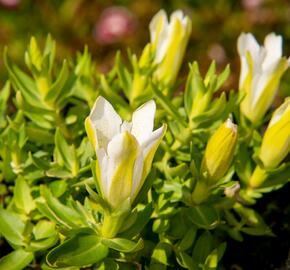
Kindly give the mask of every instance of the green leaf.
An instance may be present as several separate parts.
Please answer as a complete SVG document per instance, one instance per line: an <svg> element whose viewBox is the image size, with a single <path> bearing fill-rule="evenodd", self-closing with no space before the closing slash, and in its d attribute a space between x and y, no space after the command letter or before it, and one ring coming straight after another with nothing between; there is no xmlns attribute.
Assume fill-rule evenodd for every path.
<svg viewBox="0 0 290 270"><path fill-rule="evenodd" d="M211 252L213 248L213 238L209 231L205 231L198 239L194 246L193 255L193 259L198 263L199 263L203 264L208 256Z"/></svg>
<svg viewBox="0 0 290 270"><path fill-rule="evenodd" d="M102 243L108 247L115 250L122 252L129 253L138 251L144 248L144 244L142 239L139 239L137 243L133 241L121 238L105 239L106 238L102 239Z"/></svg>
<svg viewBox="0 0 290 270"><path fill-rule="evenodd" d="M45 220L40 220L33 228L33 234L35 239L38 240L51 237L52 236L56 234L55 225L56 224L51 221Z"/></svg>
<svg viewBox="0 0 290 270"><path fill-rule="evenodd" d="M43 129L41 129L37 127L26 127L26 129L25 131L27 135L29 140L36 143L49 144L53 144L54 142L54 136L49 132Z"/></svg>
<svg viewBox="0 0 290 270"><path fill-rule="evenodd" d="M0 221L1 219L0 226L0 233L10 242L15 245L19 246L23 245L24 239L23 234L25 226L25 224L19 215L13 212L7 211L9 210L0 209Z"/></svg>
<svg viewBox="0 0 290 270"><path fill-rule="evenodd" d="M199 205L201 206L196 206L188 209L188 216L191 221L196 225L199 227L210 230L211 229L213 229L218 225L219 221L219 216L217 210L212 207L204 205Z"/></svg>
<svg viewBox="0 0 290 270"><path fill-rule="evenodd" d="M36 240L32 240L29 244L29 248L28 246L27 250L32 251L37 251L46 250L50 248L56 244L58 242L59 238L57 234L56 234L51 237L35 241Z"/></svg>
<svg viewBox="0 0 290 270"><path fill-rule="evenodd" d="M118 270L120 269L118 263L114 261L114 260L110 258L106 258L106 259L94 268L94 270Z"/></svg>
<svg viewBox="0 0 290 270"><path fill-rule="evenodd" d="M55 136L55 142L56 146L55 150L56 154L55 155L57 163L61 166L65 166L75 177L77 174L79 169L79 165L77 160L75 147L72 145L68 145L68 144L65 139L61 133L59 129L57 129Z"/></svg>
<svg viewBox="0 0 290 270"><path fill-rule="evenodd" d="M184 98L184 104L185 110L189 118L191 118L192 111L194 102L202 97L206 91L206 89L204 83L200 74L199 69L197 62L194 62L190 67L190 71L186 84ZM213 66L210 67L213 68Z"/></svg>
<svg viewBox="0 0 290 270"><path fill-rule="evenodd" d="M163 242L161 242L157 244L152 254L150 264L150 270L166 270L168 265L169 265L169 258L172 252L172 248L170 244Z"/></svg>
<svg viewBox="0 0 290 270"><path fill-rule="evenodd" d="M45 102L46 101L50 103L54 103L57 99L61 93L64 87L69 76L69 72L68 65L66 60L64 60L63 63L62 68L59 73L58 77L54 83L51 87L48 93L45 98Z"/></svg>
<svg viewBox="0 0 290 270"><path fill-rule="evenodd" d="M216 87L214 91L218 90L224 83L228 78L230 74L230 68L229 64L228 64L222 73L218 75L218 77Z"/></svg>
<svg viewBox="0 0 290 270"><path fill-rule="evenodd" d="M192 245L194 241L196 236L197 230L196 228L190 228L184 236L180 242L178 246L178 247L180 251L184 251L190 248Z"/></svg>
<svg viewBox="0 0 290 270"><path fill-rule="evenodd" d="M24 251L25 250L20 249L13 251L0 259L0 269L6 270L4 269L15 270L19 270L26 269L26 265L27 267L33 259L34 258L33 253Z"/></svg>
<svg viewBox="0 0 290 270"><path fill-rule="evenodd" d="M131 238L141 232L142 230L146 225L149 221L154 209L153 210L153 205L152 203L148 203L141 211L140 209L138 210L136 219L133 224L133 225L128 228L128 229L118 235L121 237Z"/></svg>
<svg viewBox="0 0 290 270"><path fill-rule="evenodd" d="M215 249L210 253L206 259L205 263L204 270L212 270L217 269L218 263L221 259L225 251L226 247L226 243L222 243Z"/></svg>
<svg viewBox="0 0 290 270"><path fill-rule="evenodd" d="M62 179L61 180L57 180L50 183L49 182L49 187L52 192L52 195L53 193L55 197L59 197L65 193L68 189L68 185L67 182Z"/></svg>
<svg viewBox="0 0 290 270"><path fill-rule="evenodd" d="M120 95L119 93L112 88L104 75L101 75L100 78L100 82L102 87L100 89L101 94L111 102L120 114L123 117L127 115L131 110L127 103L126 102Z"/></svg>
<svg viewBox="0 0 290 270"><path fill-rule="evenodd" d="M152 89L154 93L157 100L166 112L170 115L182 125L187 128L187 124L185 120L180 114L175 106L173 105L168 97L164 95L163 94L157 87L153 86Z"/></svg>
<svg viewBox="0 0 290 270"><path fill-rule="evenodd" d="M16 90L20 90L24 97L27 102L32 105L36 107L42 107L42 103L34 81L33 82L32 78L27 75L22 71L14 64L11 61L8 56L7 49L7 47L4 52L4 62L8 71L10 79Z"/></svg>
<svg viewBox="0 0 290 270"><path fill-rule="evenodd" d="M120 52L117 52L115 61L117 73L120 85L126 96L129 99L131 95L132 83L132 77L131 75L121 60Z"/></svg>
<svg viewBox="0 0 290 270"><path fill-rule="evenodd" d="M110 212L111 207L110 206L100 195L95 192L87 185L86 184L86 189L89 194L91 199L96 203L101 206L104 211L109 212Z"/></svg>
<svg viewBox="0 0 290 270"><path fill-rule="evenodd" d="M35 204L30 192L30 189L26 181L25 180L22 176L19 176L16 180L16 182L14 192L14 201L17 208L22 210L27 214L29 214L34 208L35 210Z"/></svg>
<svg viewBox="0 0 290 270"><path fill-rule="evenodd" d="M63 179L68 178L72 178L73 176L67 169L59 167L60 166L53 166L52 168L46 171L46 175L49 177L61 178Z"/></svg>
<svg viewBox="0 0 290 270"><path fill-rule="evenodd" d="M10 83L11 82L7 81L4 86L0 91L0 129L5 127L6 120L6 116L5 115L8 103L8 101L10 94Z"/></svg>
<svg viewBox="0 0 290 270"><path fill-rule="evenodd" d="M41 212L51 220L56 222L59 224L71 229L72 228L77 228L81 226L82 224L80 217L80 215L73 209L61 203L58 199L53 196L48 188L44 186L41 186L41 195L44 197L41 197L36 200L36 204L40 212Z"/></svg>
<svg viewBox="0 0 290 270"><path fill-rule="evenodd" d="M96 235L79 234L66 241L49 252L46 258L48 264L53 267L81 266L87 266L103 260L108 254L108 248L101 242L100 238Z"/></svg>
<svg viewBox="0 0 290 270"><path fill-rule="evenodd" d="M190 256L186 253L181 251L176 254L176 258L179 265L180 265L184 268L191 270L200 270L200 268L198 266Z"/></svg>

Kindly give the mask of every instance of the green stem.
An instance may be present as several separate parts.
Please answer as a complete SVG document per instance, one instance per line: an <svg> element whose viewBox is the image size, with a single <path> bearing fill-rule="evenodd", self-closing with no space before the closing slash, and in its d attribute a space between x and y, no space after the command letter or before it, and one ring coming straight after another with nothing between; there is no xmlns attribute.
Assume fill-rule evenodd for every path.
<svg viewBox="0 0 290 270"><path fill-rule="evenodd" d="M249 184L250 188L252 188L253 189L258 187L261 186L266 179L268 175L267 174L265 170L258 166L257 165L250 179Z"/></svg>
<svg viewBox="0 0 290 270"><path fill-rule="evenodd" d="M194 204L200 204L204 202L209 196L209 188L207 184L203 181L197 181L197 182L195 186L194 190L192 194L192 200Z"/></svg>
<svg viewBox="0 0 290 270"><path fill-rule="evenodd" d="M61 115L59 111L56 111L55 116L56 126L59 127L59 128L61 132L67 140L71 141L72 139L72 137L69 131L68 130L64 120Z"/></svg>
<svg viewBox="0 0 290 270"><path fill-rule="evenodd" d="M103 220L101 231L102 236L105 238L114 238L118 233L123 224L124 221L127 216L127 212L125 213L120 213L116 215L112 214L108 214L106 213Z"/></svg>

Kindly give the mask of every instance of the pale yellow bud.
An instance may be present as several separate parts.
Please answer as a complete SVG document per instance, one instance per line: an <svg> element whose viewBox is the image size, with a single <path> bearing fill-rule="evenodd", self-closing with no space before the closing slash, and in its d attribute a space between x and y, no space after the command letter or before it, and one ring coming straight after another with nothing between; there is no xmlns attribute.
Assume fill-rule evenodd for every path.
<svg viewBox="0 0 290 270"><path fill-rule="evenodd" d="M166 85L174 83L181 65L185 51L191 32L191 21L188 16L184 16L183 12L179 10L175 11L170 17L169 22L166 14L164 10L160 10L152 19L150 25L150 31L151 43L153 47L155 54L155 63L157 64L157 68L154 75L156 79Z"/></svg>
<svg viewBox="0 0 290 270"><path fill-rule="evenodd" d="M209 140L206 148L201 167L201 172L204 177L209 180L209 183L213 183L221 178L225 175L229 168L231 164L233 157L238 135L237 132L237 126L229 119L219 127Z"/></svg>
<svg viewBox="0 0 290 270"><path fill-rule="evenodd" d="M265 167L270 168L274 168L278 166L282 160L286 157L290 150L290 98L287 98L283 104L275 111L272 117L268 127L263 137L262 143L259 156L263 163Z"/></svg>

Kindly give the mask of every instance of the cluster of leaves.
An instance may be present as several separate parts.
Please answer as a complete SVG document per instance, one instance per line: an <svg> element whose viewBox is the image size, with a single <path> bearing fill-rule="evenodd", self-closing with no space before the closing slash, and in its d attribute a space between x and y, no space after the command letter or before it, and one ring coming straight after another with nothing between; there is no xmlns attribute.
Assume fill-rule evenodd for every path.
<svg viewBox="0 0 290 270"><path fill-rule="evenodd" d="M214 62L203 79L196 62L192 64L183 91L173 95L179 85L170 86L170 90L154 80L154 60L147 56L147 62L129 53L130 68L125 66L118 53L113 69L107 74L98 74L87 50L78 55L76 62L66 60L60 65L54 60L55 44L49 36L42 52L33 37L25 55L26 71L22 70L11 61L6 50L3 58L10 77L0 93L0 234L14 250L0 259L0 269L22 269L28 266L43 269L79 269L88 265L95 269L139 269L143 264L146 270L176 269L177 265L186 269L217 269L226 247L225 236L229 236L239 241L243 240L243 233L254 235L272 235L260 215L248 206L264 193L280 187L289 180L289 166L273 172L274 181L269 181L250 196L241 197L237 191L238 183L244 188L256 162L254 157L262 139L258 130L241 122L239 112L239 103L242 97L233 91L221 93L221 88L229 75L229 66L218 76ZM122 225L117 236L109 239L101 236L100 229L104 212L111 211L110 207L95 190L96 176L94 151L85 134L84 121L98 94L106 97L124 118L130 119L132 111L146 100L154 98L158 104L156 126L161 122L168 123L169 128L158 152L151 172L128 219ZM211 186L207 199L199 204L194 203L191 195L201 177L200 169L205 147L209 138L219 125L227 119L230 114L240 124L239 130L240 136L233 164L224 177ZM118 218L123 213L116 211L111 216ZM148 56L145 47L144 54Z"/></svg>

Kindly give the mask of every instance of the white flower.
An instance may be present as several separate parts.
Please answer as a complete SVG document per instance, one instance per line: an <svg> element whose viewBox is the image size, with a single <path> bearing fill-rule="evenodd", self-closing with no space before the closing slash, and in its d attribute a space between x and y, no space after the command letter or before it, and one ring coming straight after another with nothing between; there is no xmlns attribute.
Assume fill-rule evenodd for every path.
<svg viewBox="0 0 290 270"><path fill-rule="evenodd" d="M191 21L188 16L184 16L182 11L180 10L175 11L171 16L169 22L166 14L164 10L160 10L152 19L149 26L150 32L151 44L153 45L153 49L155 53L155 63L158 64L157 69L155 73L156 78L161 81L165 84L169 84L174 82L178 73L185 51L191 31Z"/></svg>
<svg viewBox="0 0 290 270"><path fill-rule="evenodd" d="M281 77L288 67L290 62L289 60L282 56L282 37L278 36L273 33L267 35L264 42L264 46L260 46L252 34L248 33L242 33L238 39L238 50L241 61L241 69L239 85L239 90L245 93L245 97L241 103L241 111L252 123L256 123L263 118L264 115L271 105L277 91Z"/></svg>
<svg viewBox="0 0 290 270"><path fill-rule="evenodd" d="M98 161L97 172L99 182L99 186L103 197L109 202L112 207L116 207L129 198L132 203L141 188L151 168L153 157L166 130L166 126L164 125L153 132L154 117L156 108L155 102L152 100L139 107L132 115L132 122L123 121L108 101L102 97L98 97L92 110L85 123L88 136L95 148Z"/></svg>

